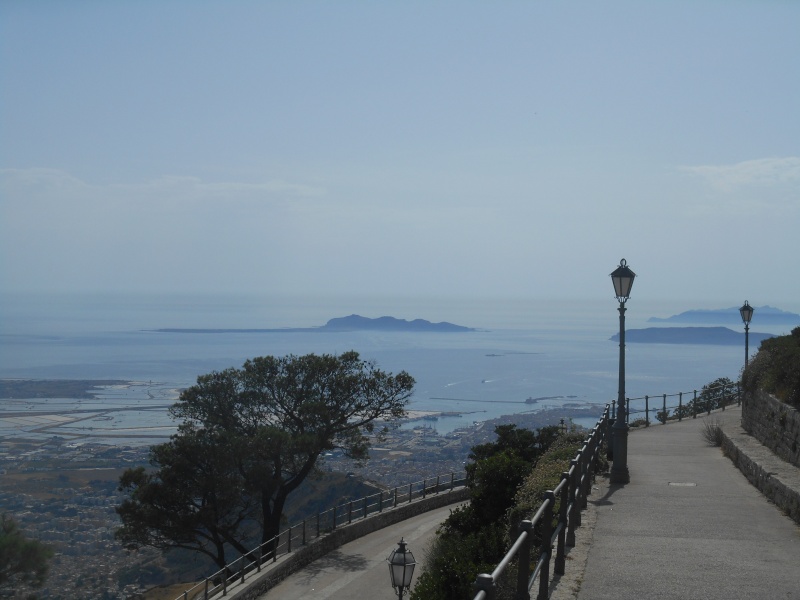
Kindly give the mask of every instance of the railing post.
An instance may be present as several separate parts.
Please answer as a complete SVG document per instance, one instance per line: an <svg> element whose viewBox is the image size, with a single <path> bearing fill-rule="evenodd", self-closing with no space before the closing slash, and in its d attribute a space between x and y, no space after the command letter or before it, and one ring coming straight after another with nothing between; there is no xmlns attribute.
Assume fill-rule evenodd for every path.
<svg viewBox="0 0 800 600"><path fill-rule="evenodd" d="M519 534L525 533L526 537L518 552L518 560L516 592L513 600L530 600L530 596L528 588L528 584L530 573L531 549L533 538L533 523L529 520L523 520L519 525Z"/></svg>
<svg viewBox="0 0 800 600"><path fill-rule="evenodd" d="M352 500L348 502L348 524L351 523L352 523L352 504L353 504Z"/></svg>
<svg viewBox="0 0 800 600"><path fill-rule="evenodd" d="M553 514L554 494L552 490L548 490L544 494L545 509L542 520L542 543L540 553L542 564L539 574L539 592L536 600L548 600L549 594L549 587L552 537L553 523Z"/></svg>
<svg viewBox="0 0 800 600"><path fill-rule="evenodd" d="M426 497L427 479L424 479L423 481L422 492L422 498L424 499Z"/></svg>
<svg viewBox="0 0 800 600"><path fill-rule="evenodd" d="M206 600L208 599L208 595L209 579L207 578L206 577L205 581L204 600Z"/></svg>
<svg viewBox="0 0 800 600"><path fill-rule="evenodd" d="M562 576L565 572L565 553L567 526L568 486L569 472L562 472L561 476L562 488L560 496L559 517L559 528L556 556L554 572Z"/></svg>
<svg viewBox="0 0 800 600"><path fill-rule="evenodd" d="M693 406L692 413L692 418L696 420L697 414L697 390L694 390L694 395L692 405Z"/></svg>
<svg viewBox="0 0 800 600"><path fill-rule="evenodd" d="M290 526L288 530L287 543L287 554L292 552L292 526Z"/></svg>
<svg viewBox="0 0 800 600"><path fill-rule="evenodd" d="M566 535L565 542L567 547L574 547L576 543L575 533L576 525L575 519L574 484L574 478L572 474L574 471L574 459L571 463L570 469L567 473L568 478L567 482L566 509L567 521L565 525L566 529Z"/></svg>
<svg viewBox="0 0 800 600"><path fill-rule="evenodd" d="M613 441L614 409L614 404L612 401L612 411L609 417L606 422L606 457L608 461L613 461ZM607 404L605 414L607 414L609 409Z"/></svg>
<svg viewBox="0 0 800 600"><path fill-rule="evenodd" d="M588 492L591 487L591 483L589 473L589 464L591 460L591 455L589 451L589 443L585 443L581 451L581 484L580 507L582 510L587 508L587 500Z"/></svg>
<svg viewBox="0 0 800 600"><path fill-rule="evenodd" d="M581 513L579 503L579 486L580 468L579 459L571 459L572 480L570 486L570 501L572 509L572 513L570 516L570 525L572 541L572 546L574 546L574 535L575 529L581 525Z"/></svg>
<svg viewBox="0 0 800 600"><path fill-rule="evenodd" d="M454 476L455 476L454 472L451 472L451 479L450 486L450 490L451 492L454 488Z"/></svg>
<svg viewBox="0 0 800 600"><path fill-rule="evenodd" d="M495 584L492 575L483 573L478 575L474 584L473 585L473 589L477 592L483 591L485 593L487 600L493 600L495 595Z"/></svg>
<svg viewBox="0 0 800 600"><path fill-rule="evenodd" d="M395 489L394 487L394 494L393 507L396 508L397 506L398 490L397 486Z"/></svg>
<svg viewBox="0 0 800 600"><path fill-rule="evenodd" d="M662 412L664 420L663 424L666 424L667 420L666 399L666 393L663 394L662 403Z"/></svg>
<svg viewBox="0 0 800 600"><path fill-rule="evenodd" d="M645 427L649 427L650 422L649 419L649 398L646 394L645 396L646 414L646 420Z"/></svg>
<svg viewBox="0 0 800 600"><path fill-rule="evenodd" d="M682 407L682 398L683 392L679 392L679 398L678 419L680 423L682 420L682 412L683 414Z"/></svg>
<svg viewBox="0 0 800 600"><path fill-rule="evenodd" d="M412 500L412 488L413 484L409 484L408 500L409 504Z"/></svg>
<svg viewBox="0 0 800 600"><path fill-rule="evenodd" d="M380 513L382 513L383 503L383 491L381 490L379 494L379 498L378 511Z"/></svg>
<svg viewBox="0 0 800 600"><path fill-rule="evenodd" d="M241 573L241 583L243 584L245 581L245 572L246 568L245 559L245 555L242 555L241 558L242 562Z"/></svg>
<svg viewBox="0 0 800 600"><path fill-rule="evenodd" d="M333 508L333 520L332 529L334 530L336 529L337 521L336 523L337 512L337 508L335 505Z"/></svg>

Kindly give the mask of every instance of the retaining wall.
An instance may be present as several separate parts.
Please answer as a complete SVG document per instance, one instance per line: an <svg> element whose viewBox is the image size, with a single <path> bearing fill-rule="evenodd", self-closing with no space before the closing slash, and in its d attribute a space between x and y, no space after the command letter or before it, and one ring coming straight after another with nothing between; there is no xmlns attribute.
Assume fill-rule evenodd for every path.
<svg viewBox="0 0 800 600"><path fill-rule="evenodd" d="M796 489L782 480L781 476L768 470L754 458L748 454L747 450L737 445L735 436L730 436L723 430L723 437L722 448L723 452L754 486L780 509L797 523L800 524L800 489Z"/></svg>
<svg viewBox="0 0 800 600"><path fill-rule="evenodd" d="M753 394L749 393L744 395L742 403L742 428L752 435L781 458L797 467L800 467L800 412L794 408L759 390Z"/></svg>

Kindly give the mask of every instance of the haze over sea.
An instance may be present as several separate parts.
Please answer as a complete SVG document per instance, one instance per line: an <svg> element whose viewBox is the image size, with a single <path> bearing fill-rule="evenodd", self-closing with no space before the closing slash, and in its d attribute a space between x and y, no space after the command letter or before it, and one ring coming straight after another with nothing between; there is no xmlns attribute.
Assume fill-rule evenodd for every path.
<svg viewBox="0 0 800 600"><path fill-rule="evenodd" d="M418 382L409 409L460 413L434 423L440 433L494 417L567 404L600 407L617 397L618 345L608 339L619 330L617 304L613 297L583 301L484 299L246 296L88 295L7 295L1 295L0 352L0 378L45 379L112 379L142 382L140 386L106 391L93 401L81 400L80 408L169 405L177 398L177 390L193 384L198 375L239 365L254 356L317 353L339 353L353 349L388 371L407 370ZM651 344L628 344L626 351L627 397L692 391L719 377L737 379L743 360L743 348L727 346ZM478 329L467 333L354 332L282 332L166 333L153 330L164 328L251 329L322 326L328 319L355 314L373 318L386 315L411 320L445 321ZM102 436L102 432L169 434L174 428L165 410L113 412L113 419L91 424L91 436ZM663 317L694 308L723 308L672 302L659 306L637 306L634 296L628 303L626 328L645 327L649 316ZM40 410L42 400L4 400L5 410ZM89 431L86 421L65 424L59 432L78 434ZM781 334L787 332L757 326L757 312L751 330ZM20 435L25 426L4 430L3 435ZM75 400L51 401L68 406L75 405ZM527 398L550 398L530 405Z"/></svg>

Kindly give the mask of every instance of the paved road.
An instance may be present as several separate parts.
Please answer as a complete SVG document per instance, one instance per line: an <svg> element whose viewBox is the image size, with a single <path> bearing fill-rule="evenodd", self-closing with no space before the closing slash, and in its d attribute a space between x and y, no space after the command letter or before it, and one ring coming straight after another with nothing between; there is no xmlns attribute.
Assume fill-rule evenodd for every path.
<svg viewBox="0 0 800 600"><path fill-rule="evenodd" d="M354 541L323 557L288 578L259 598L266 600L358 600L365 599L376 600L396 598L390 580L386 559L403 536L418 563L414 578L416 580L420 568L424 568L425 549L440 523L446 519L452 509L459 505L450 505L401 522Z"/></svg>
<svg viewBox="0 0 800 600"><path fill-rule="evenodd" d="M596 524L577 600L639 600L643 599L708 600L800 599L800 528L761 495L717 448L708 446L701 437L702 418L631 432L629 439L629 465L631 480L630 484L601 486L600 493L590 498L596 509ZM725 426L737 427L742 411L733 409L704 418L718 420Z"/></svg>

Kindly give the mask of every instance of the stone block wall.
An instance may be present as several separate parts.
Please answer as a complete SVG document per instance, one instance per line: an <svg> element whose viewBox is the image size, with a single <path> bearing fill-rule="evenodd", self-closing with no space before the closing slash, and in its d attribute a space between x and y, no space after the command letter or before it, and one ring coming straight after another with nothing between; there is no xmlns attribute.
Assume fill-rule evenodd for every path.
<svg viewBox="0 0 800 600"><path fill-rule="evenodd" d="M800 412L794 408L759 390L753 394L745 394L742 403L742 428L752 435L781 458L800 468Z"/></svg>
<svg viewBox="0 0 800 600"><path fill-rule="evenodd" d="M773 473L768 471L742 449L738 447L735 440L730 437L723 431L722 451L745 476L749 482L786 514L797 523L800 524L800 491L792 488Z"/></svg>

